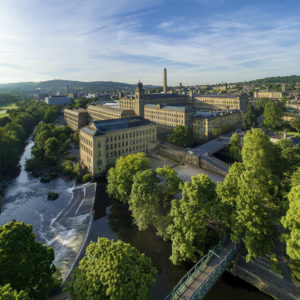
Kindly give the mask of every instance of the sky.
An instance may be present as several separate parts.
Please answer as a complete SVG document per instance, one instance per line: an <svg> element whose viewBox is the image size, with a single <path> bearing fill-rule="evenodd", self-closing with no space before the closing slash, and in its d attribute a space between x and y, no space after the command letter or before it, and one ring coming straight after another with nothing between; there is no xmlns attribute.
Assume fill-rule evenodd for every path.
<svg viewBox="0 0 300 300"><path fill-rule="evenodd" d="M163 67L168 69L168 85L188 85L243 81L272 76L300 75L300 0L157 0L0 0L0 83L61 79L91 81L116 81L136 84L140 80L145 84L162 85Z"/></svg>

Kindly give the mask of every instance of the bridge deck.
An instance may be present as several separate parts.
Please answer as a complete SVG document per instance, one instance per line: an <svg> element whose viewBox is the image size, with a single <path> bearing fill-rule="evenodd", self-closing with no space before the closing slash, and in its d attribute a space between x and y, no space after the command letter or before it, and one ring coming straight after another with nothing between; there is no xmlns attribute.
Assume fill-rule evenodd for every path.
<svg viewBox="0 0 300 300"><path fill-rule="evenodd" d="M219 253L216 254L220 257L218 257L215 255L213 256L204 268L203 270L198 273L185 289L183 289L182 293L174 299L190 299L198 288L200 288L202 284L209 276L220 263L220 262L224 260L234 245L231 241L225 245Z"/></svg>

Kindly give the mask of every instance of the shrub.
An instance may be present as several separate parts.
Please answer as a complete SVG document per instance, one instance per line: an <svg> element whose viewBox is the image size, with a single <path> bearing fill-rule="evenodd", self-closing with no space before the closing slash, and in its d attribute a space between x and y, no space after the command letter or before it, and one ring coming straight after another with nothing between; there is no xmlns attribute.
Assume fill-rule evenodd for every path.
<svg viewBox="0 0 300 300"><path fill-rule="evenodd" d="M51 191L49 191L48 194L48 200L54 201L55 200L59 197L59 194L55 192Z"/></svg>

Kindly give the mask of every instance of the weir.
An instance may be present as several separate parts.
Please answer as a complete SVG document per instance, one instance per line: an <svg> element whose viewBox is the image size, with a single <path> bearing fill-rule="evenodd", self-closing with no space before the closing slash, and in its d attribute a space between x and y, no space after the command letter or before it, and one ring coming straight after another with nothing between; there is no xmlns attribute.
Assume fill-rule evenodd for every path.
<svg viewBox="0 0 300 300"><path fill-rule="evenodd" d="M240 249L241 240L234 244L226 238L224 238L212 249L195 264L182 278L169 294L165 298L165 300L190 299L195 299L200 300L204 298L212 287L228 267Z"/></svg>

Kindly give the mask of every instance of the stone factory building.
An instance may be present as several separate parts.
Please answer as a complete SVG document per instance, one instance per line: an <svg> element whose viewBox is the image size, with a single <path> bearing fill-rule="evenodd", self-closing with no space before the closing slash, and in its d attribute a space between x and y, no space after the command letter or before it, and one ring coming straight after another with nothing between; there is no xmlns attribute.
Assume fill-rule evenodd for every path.
<svg viewBox="0 0 300 300"><path fill-rule="evenodd" d="M86 110L84 109L64 109L64 118L67 124L71 129L75 131L80 129L88 124L88 114Z"/></svg>
<svg viewBox="0 0 300 300"><path fill-rule="evenodd" d="M93 176L96 176L106 171L109 166L113 165L120 156L138 152L147 152L156 148L157 144L157 131L156 124L141 117L134 117L130 118L115 119L99 121L94 121L87 126L82 128L79 133L80 151L80 159L82 164L87 167Z"/></svg>
<svg viewBox="0 0 300 300"><path fill-rule="evenodd" d="M254 93L253 95L255 99L267 98L272 99L282 99L283 95L283 92L273 91L254 91Z"/></svg>

